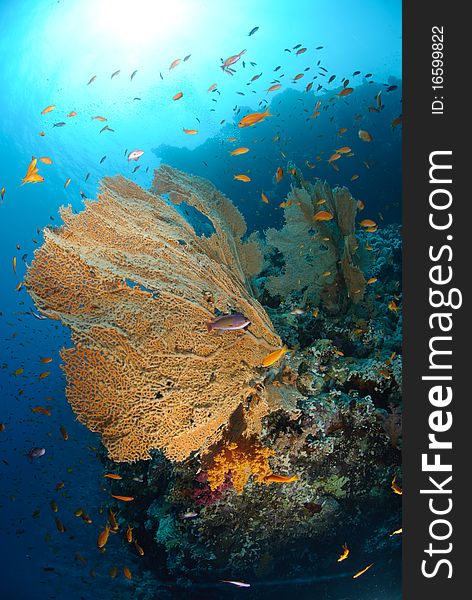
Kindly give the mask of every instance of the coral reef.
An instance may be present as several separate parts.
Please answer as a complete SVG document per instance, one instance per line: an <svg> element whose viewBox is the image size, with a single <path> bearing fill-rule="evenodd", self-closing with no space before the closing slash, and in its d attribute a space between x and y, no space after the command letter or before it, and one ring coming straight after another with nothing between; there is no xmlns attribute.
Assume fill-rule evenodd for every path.
<svg viewBox="0 0 472 600"><path fill-rule="evenodd" d="M332 188L325 182L318 181L314 184L305 181L297 175L298 171L294 168L295 178L299 185L292 187L285 204L285 225L281 230L271 229L266 230L266 241L269 253L276 251L282 254L284 265L282 273L272 274L266 280L264 289L272 295L277 295L283 298L295 292L300 292L304 302L317 307L321 302L326 309L334 313L340 311L346 304L347 297L354 303L360 302L364 295L366 280L359 266L364 257L355 234L355 219L357 212L357 203L346 188ZM317 219L321 213L325 219Z"/></svg>
<svg viewBox="0 0 472 600"><path fill-rule="evenodd" d="M59 319L71 329L74 346L61 352L68 384L66 397L80 420L93 431L99 432L111 458L118 462L150 458L151 449L160 449L172 460L183 461L193 452L204 451L219 440L237 408L244 405L244 422L240 433L251 435L261 430L261 418L269 411L260 382L262 358L282 344L268 316L253 294L250 280L260 267L260 253L254 239L242 242L245 226L243 216L211 183L162 165L155 173L153 194L148 192L122 177L104 178L97 201L85 201L85 210L75 215L70 207L60 209L64 224L61 228L44 230L45 243L36 252L26 278L26 285L38 309L49 318ZM208 332L205 324L216 315L234 311L242 312L251 322L247 331ZM215 232L209 236L199 236L177 208L182 202L192 207L210 220Z"/></svg>

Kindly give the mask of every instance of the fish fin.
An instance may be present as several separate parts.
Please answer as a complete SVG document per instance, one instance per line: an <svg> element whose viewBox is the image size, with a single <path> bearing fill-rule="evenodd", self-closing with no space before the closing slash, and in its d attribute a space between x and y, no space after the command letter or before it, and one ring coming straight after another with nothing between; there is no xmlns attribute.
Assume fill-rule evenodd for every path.
<svg viewBox="0 0 472 600"><path fill-rule="evenodd" d="M213 329L213 323L211 322L207 322L206 324L208 332L210 333Z"/></svg>

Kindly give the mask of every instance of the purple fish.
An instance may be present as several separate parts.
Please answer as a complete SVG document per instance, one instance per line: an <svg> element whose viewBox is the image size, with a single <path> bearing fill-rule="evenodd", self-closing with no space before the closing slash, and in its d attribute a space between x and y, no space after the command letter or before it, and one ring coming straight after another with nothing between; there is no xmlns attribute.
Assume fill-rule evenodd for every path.
<svg viewBox="0 0 472 600"><path fill-rule="evenodd" d="M211 321L206 324L209 333L213 330L237 330L242 329L246 327L251 323L249 319L240 313L236 313L232 314L224 314L219 316L215 318Z"/></svg>
<svg viewBox="0 0 472 600"><path fill-rule="evenodd" d="M46 451L46 449L41 447L34 447L30 449L30 450L25 456L29 457L30 462L32 462L34 458L38 458L44 455Z"/></svg>

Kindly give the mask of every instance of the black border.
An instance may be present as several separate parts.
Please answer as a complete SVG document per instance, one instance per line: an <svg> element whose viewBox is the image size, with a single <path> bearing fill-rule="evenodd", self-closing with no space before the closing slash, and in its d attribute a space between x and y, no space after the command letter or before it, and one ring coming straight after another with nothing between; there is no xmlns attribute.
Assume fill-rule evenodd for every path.
<svg viewBox="0 0 472 600"><path fill-rule="evenodd" d="M470 406L472 402L472 387L466 379L472 361L470 306L467 292L472 278L472 191L471 133L472 103L470 63L472 35L466 14L468 3L457 2L408 0L403 3L403 78L404 106L403 151L404 263L403 272L404 294L404 322L403 452L404 456L403 501L403 597L407 600L463 599L472 597L469 579L472 537L471 487L472 423ZM450 408L453 414L453 428L443 437L452 440L453 448L449 452L453 468L452 492L453 508L449 516L453 528L451 553L447 555L453 566L452 579L447 578L448 568L441 568L435 577L428 579L421 574L421 564L430 540L428 526L435 517L428 510L428 496L420 494L420 489L429 488L427 474L421 471L421 455L428 450L428 415L433 409L427 400L430 383L421 379L428 371L429 354L428 341L432 334L427 319L433 310L429 305L429 270L432 265L428 255L430 245L437 247L445 242L446 233L434 231L429 225L429 195L433 187L429 182L429 154L436 150L452 150L452 185L447 187L453 194L451 235L453 279L451 285L462 290L463 306L453 311L452 348L453 399ZM435 92L431 89L432 26L442 26L444 30L444 107L444 115L432 115L431 105Z"/></svg>

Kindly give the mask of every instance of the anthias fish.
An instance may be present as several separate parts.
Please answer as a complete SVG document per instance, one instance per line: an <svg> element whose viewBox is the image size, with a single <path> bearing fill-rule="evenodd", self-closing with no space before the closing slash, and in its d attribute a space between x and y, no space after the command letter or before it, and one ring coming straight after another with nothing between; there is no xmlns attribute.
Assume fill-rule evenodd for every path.
<svg viewBox="0 0 472 600"><path fill-rule="evenodd" d="M270 353L264 358L262 362L262 366L266 367L270 366L276 362L281 358L288 352L291 352L285 344L283 347Z"/></svg>
<svg viewBox="0 0 472 600"><path fill-rule="evenodd" d="M264 120L267 116L275 116L270 113L268 108L265 112L260 112L252 113L244 117L239 121L238 126L240 128L252 126L259 122Z"/></svg>
<svg viewBox="0 0 472 600"><path fill-rule="evenodd" d="M343 544L342 548L342 552L337 561L337 562L341 562L345 560L348 556L350 551L346 544Z"/></svg>
<svg viewBox="0 0 472 600"><path fill-rule="evenodd" d="M215 330L225 331L230 330L238 330L243 329L250 324L250 320L241 313L235 313L233 314L220 315L211 321L206 323L208 332Z"/></svg>
<svg viewBox="0 0 472 600"><path fill-rule="evenodd" d="M128 161L135 160L133 161L137 161L144 153L144 151L140 150L134 150L128 154Z"/></svg>
<svg viewBox="0 0 472 600"><path fill-rule="evenodd" d="M265 478L265 481L269 483L291 483L296 481L300 478L296 475L290 476L285 476L273 474L271 474Z"/></svg>

